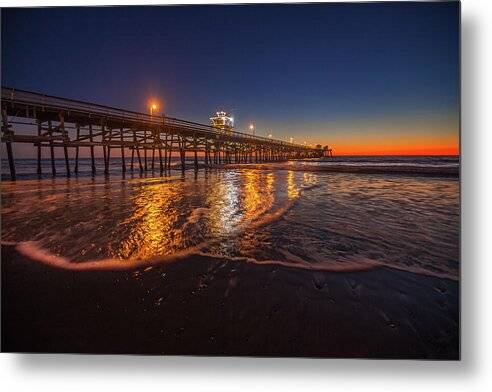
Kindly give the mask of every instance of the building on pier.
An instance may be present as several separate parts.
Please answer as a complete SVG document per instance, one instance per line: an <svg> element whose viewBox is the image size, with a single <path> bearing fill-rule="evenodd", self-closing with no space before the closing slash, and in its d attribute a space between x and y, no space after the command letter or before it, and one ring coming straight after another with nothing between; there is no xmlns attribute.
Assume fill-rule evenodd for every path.
<svg viewBox="0 0 492 392"><path fill-rule="evenodd" d="M219 129L223 132L227 134L228 134L232 133L234 126L234 118L228 115L227 112L223 111L217 111L214 116L211 117L210 120L212 127Z"/></svg>

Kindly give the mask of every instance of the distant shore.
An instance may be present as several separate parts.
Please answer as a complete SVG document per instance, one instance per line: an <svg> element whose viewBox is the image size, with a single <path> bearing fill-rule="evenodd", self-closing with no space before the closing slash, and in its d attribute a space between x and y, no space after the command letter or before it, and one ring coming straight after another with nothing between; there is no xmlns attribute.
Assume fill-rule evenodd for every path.
<svg viewBox="0 0 492 392"><path fill-rule="evenodd" d="M352 273L334 273L302 270L279 266L263 266L196 255L179 262L131 271L65 271L36 263L19 254L12 245L2 245L2 350L9 352L63 352L195 355L296 356L319 357L459 359L459 282L384 268Z"/></svg>

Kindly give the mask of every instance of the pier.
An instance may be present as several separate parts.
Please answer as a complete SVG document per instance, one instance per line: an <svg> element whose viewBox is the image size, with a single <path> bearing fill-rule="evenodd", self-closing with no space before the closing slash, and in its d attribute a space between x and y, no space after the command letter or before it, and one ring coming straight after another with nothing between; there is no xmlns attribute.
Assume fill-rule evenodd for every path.
<svg viewBox="0 0 492 392"><path fill-rule="evenodd" d="M162 173L171 169L171 157L179 157L182 171L186 166L186 157L191 155L194 167L198 170L200 161L207 167L230 164L276 162L297 159L318 158L331 155L331 149L319 145L315 147L234 131L228 131L209 125L169 117L148 114L10 88L2 87L1 109L2 123L2 140L6 145L11 179L16 179L15 162L12 143L30 143L37 151L37 174L42 175L41 157L43 148L49 151L51 162L51 175L57 175L55 163L55 149L63 149L65 164L64 175L79 174L79 156L83 148L90 152L92 173L96 175L95 148L102 148L104 161L104 173L109 174L111 153L118 149L121 157L121 172L137 170L141 172L158 169ZM75 152L75 163L73 168L69 157L69 149Z"/></svg>

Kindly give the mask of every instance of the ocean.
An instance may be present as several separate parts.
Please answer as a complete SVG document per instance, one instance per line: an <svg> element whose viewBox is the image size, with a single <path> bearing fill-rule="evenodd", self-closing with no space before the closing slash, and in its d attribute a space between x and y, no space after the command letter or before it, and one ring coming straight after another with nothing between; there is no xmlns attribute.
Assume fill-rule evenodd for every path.
<svg viewBox="0 0 492 392"><path fill-rule="evenodd" d="M156 161L156 171L140 174L138 170L122 175L120 158L111 159L110 176L103 176L103 159L97 159L97 176L90 175L90 159L80 159L78 176L66 177L64 159L56 159L58 178L50 175L50 160L43 160L43 177L37 178L35 160L16 160L18 180L13 182L8 179L8 165L2 160L2 242L24 244L20 249L31 258L71 269L103 269L108 266L121 269L150 266L175 260L177 255L184 260L198 255L253 264L276 265L315 271L363 271L383 266L396 270L455 280L459 278L460 183L459 185L459 157L388 157L340 157L317 160L253 165L233 165L228 167L194 170L172 170L161 175Z"/></svg>

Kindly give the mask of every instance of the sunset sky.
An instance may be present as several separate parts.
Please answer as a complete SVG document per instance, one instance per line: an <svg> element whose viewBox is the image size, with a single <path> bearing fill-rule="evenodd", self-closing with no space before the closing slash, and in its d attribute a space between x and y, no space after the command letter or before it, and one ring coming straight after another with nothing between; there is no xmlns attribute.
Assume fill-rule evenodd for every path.
<svg viewBox="0 0 492 392"><path fill-rule="evenodd" d="M236 129L245 130L250 122L255 122L259 135L272 133L275 138L331 145L335 155L358 154L459 154L459 3L392 3L283 5L165 7L2 9L2 85L146 112L149 96L158 97L166 115L206 123L212 112L221 109L232 112L236 120Z"/></svg>

